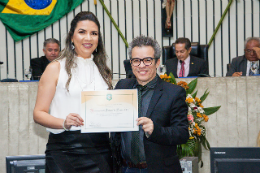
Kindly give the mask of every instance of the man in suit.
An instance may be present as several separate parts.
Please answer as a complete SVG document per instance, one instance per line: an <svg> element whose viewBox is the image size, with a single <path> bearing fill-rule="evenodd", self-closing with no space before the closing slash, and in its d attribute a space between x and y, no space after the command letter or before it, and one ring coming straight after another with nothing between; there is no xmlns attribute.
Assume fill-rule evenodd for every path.
<svg viewBox="0 0 260 173"><path fill-rule="evenodd" d="M121 152L119 152L123 159L122 164L122 172L136 172L173 173L180 173L182 172L176 151L177 145L186 143L189 138L187 115L187 104L185 103L186 95L184 88L164 81L160 79L156 72L160 62L161 49L157 41L149 37L139 36L134 39L130 45L129 52L130 59L133 72L136 78L120 80L114 89L137 89L138 91L139 103L137 124L140 127L138 132L125 132L114 134L112 134L112 149L116 146L120 146Z"/></svg>
<svg viewBox="0 0 260 173"><path fill-rule="evenodd" d="M46 56L40 56L42 57L38 58L31 59L32 77L33 80L39 80L41 76L48 64L59 56L60 48L60 42L57 40L53 38L50 38L44 41L44 43L43 48L44 46L43 51L45 55Z"/></svg>
<svg viewBox="0 0 260 173"><path fill-rule="evenodd" d="M165 65L166 65L167 74L169 75L170 72L172 72L175 78L193 76L204 75L208 76L209 75L207 62L203 59L192 56L190 56L191 49L191 43L189 39L187 38L178 38L175 42L175 53L177 58L172 58L166 61Z"/></svg>
<svg viewBox="0 0 260 173"><path fill-rule="evenodd" d="M242 76L251 76L257 74L259 74L259 60L257 56L256 48L259 48L260 46L260 38L258 37L250 37L246 39L245 43L244 52L245 52L243 56L239 56L235 58L233 58L229 68L229 70L226 75L227 76L231 76L235 77Z"/></svg>

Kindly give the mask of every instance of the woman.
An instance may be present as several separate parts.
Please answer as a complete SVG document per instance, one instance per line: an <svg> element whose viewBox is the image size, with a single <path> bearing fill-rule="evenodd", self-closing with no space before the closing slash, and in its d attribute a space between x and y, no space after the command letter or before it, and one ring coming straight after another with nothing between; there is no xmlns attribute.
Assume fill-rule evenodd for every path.
<svg viewBox="0 0 260 173"><path fill-rule="evenodd" d="M80 133L80 127L84 124L83 120L80 116L80 95L82 90L104 90L112 88L111 79L111 72L106 64L106 57L102 41L100 30L100 25L95 15L90 12L79 12L72 21L70 30L66 39L66 45L59 58L48 65L40 80L38 90L37 98L34 113L34 121L48 128L46 129L50 132L46 150L46 172L55 173L64 172L62 173L99 172L110 172L112 167L111 152L109 144L109 137L108 133Z"/></svg>

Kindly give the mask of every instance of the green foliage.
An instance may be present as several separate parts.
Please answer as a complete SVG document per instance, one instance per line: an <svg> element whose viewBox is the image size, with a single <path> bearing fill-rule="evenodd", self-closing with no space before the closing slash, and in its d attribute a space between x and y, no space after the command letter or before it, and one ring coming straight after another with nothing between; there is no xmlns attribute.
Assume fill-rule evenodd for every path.
<svg viewBox="0 0 260 173"><path fill-rule="evenodd" d="M188 142L184 144L178 145L177 148L177 153L180 159L181 158L188 156L194 156L195 147L196 141L194 140L188 140Z"/></svg>
<svg viewBox="0 0 260 173"><path fill-rule="evenodd" d="M187 89L186 93L189 94L191 94L194 90L196 88L197 82L197 78L193 80L188 84L189 88L190 89Z"/></svg>
<svg viewBox="0 0 260 173"><path fill-rule="evenodd" d="M213 107L203 108L205 112L206 115L210 115L218 111L221 106L215 106L217 107Z"/></svg>
<svg viewBox="0 0 260 173"><path fill-rule="evenodd" d="M177 85L177 83L173 74L170 72L169 76L172 77L170 79L170 83L172 83L176 85Z"/></svg>
<svg viewBox="0 0 260 173"><path fill-rule="evenodd" d="M209 94L208 89L207 89L201 97L201 99L200 97L201 103L206 99Z"/></svg>
<svg viewBox="0 0 260 173"><path fill-rule="evenodd" d="M189 130L190 136L189 141L188 139L187 143L183 144L177 146L177 153L179 157L180 158L189 156L193 156L198 157L200 164L201 162L201 167L203 166L202 157L202 147L207 150L211 149L210 148L210 144L206 138L206 129L204 123L208 115L210 115L218 111L221 106L211 107L205 108L200 104L204 101L205 101L209 93L208 88L200 98L201 102L194 100L197 95L198 91L194 91L196 87L197 83L197 78L193 80L188 84L189 89L186 89L186 95L190 94L193 100L193 102L186 102L190 109L189 112L189 118L190 118L192 113L194 120L190 119ZM171 78L164 77L164 80L171 83L176 84L177 84L173 74L171 72L169 75ZM200 113L200 117L199 114L197 117L197 113ZM189 98L190 100L190 95Z"/></svg>
<svg viewBox="0 0 260 173"><path fill-rule="evenodd" d="M192 96L194 98L197 96L197 92L199 91L197 91L193 93Z"/></svg>

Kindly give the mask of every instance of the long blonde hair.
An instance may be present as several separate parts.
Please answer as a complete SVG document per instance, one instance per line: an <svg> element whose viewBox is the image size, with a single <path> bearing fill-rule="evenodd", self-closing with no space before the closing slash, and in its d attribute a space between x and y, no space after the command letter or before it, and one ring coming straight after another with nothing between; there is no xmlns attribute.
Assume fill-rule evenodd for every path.
<svg viewBox="0 0 260 173"><path fill-rule="evenodd" d="M80 21L89 20L94 22L98 27L99 32L98 33L98 45L96 50L98 50L92 53L94 56L93 60L97 67L102 77L107 84L110 90L111 88L112 90L112 75L111 71L106 64L106 60L107 58L103 44L102 37L100 31L100 25L98 20L96 16L91 12L81 11L83 12L78 13L72 21L71 23L71 27L66 39L65 48L62 50L61 55L57 60L61 59L66 58L65 67L65 69L68 75L68 79L66 85L66 89L68 90L69 86L72 76L71 69L76 67L76 63L74 61L76 52L72 49L72 45L71 40L78 22Z"/></svg>

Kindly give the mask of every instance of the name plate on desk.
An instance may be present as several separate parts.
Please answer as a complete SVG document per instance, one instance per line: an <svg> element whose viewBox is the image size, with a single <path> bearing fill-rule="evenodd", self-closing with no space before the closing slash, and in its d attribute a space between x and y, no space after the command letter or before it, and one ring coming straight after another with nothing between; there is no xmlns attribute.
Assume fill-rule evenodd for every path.
<svg viewBox="0 0 260 173"><path fill-rule="evenodd" d="M83 91L81 94L81 116L84 120L84 124L81 129L81 133L105 132L110 132L133 131L137 131L140 129L137 125L136 119L138 118L138 106L137 89L130 89L126 90L115 90L93 91Z"/></svg>

